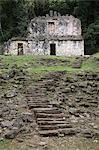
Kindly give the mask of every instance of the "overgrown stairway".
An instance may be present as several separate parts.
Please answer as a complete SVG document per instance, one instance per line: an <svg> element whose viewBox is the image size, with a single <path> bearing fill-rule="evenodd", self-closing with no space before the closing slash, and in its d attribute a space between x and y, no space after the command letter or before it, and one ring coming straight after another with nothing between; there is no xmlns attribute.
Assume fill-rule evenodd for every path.
<svg viewBox="0 0 99 150"><path fill-rule="evenodd" d="M29 109L33 110L38 127L38 131L40 135L45 136L59 135L62 134L67 135L74 134L74 132L71 125L66 121L66 119L65 115L61 110L61 109L57 107L50 103L50 102L47 98L45 94L47 92L44 92L45 88L44 87L44 83L40 82L27 92L27 100L29 101L27 101Z"/></svg>

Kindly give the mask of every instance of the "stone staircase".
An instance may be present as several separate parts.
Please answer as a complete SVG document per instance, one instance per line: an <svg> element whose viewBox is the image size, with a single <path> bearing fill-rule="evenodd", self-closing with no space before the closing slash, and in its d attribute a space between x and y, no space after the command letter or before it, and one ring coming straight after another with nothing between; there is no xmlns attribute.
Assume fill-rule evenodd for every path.
<svg viewBox="0 0 99 150"><path fill-rule="evenodd" d="M34 113L35 117L38 127L38 132L41 136L45 136L62 135L68 135L75 134L74 128L73 130L72 127L66 120L66 115L57 107L50 103L44 93L44 89L41 84L40 84L36 86L32 89L27 92L27 101L29 109L31 109Z"/></svg>

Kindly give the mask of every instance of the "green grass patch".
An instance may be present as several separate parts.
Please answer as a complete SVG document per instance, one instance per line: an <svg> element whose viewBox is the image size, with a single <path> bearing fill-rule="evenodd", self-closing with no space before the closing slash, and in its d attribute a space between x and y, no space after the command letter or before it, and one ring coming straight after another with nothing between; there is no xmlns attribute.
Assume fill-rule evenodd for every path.
<svg viewBox="0 0 99 150"><path fill-rule="evenodd" d="M82 70L86 71L99 72L99 59L98 61L99 57L99 53L95 54L97 55L94 55L85 61L83 62L82 66Z"/></svg>
<svg viewBox="0 0 99 150"><path fill-rule="evenodd" d="M9 147L11 144L10 141L3 139L4 140L0 140L0 150L10 150ZM11 148L12 147L10 147L10 148Z"/></svg>
<svg viewBox="0 0 99 150"><path fill-rule="evenodd" d="M0 141L0 150L27 150L26 146L24 145L26 144L22 144L15 142L17 141L12 140L8 140L5 139L1 140Z"/></svg>
<svg viewBox="0 0 99 150"><path fill-rule="evenodd" d="M22 56L0 56L2 58L2 62L7 65L11 66L15 64L18 64L16 65L21 66L25 63L35 62L34 61L34 57L30 55L31 56L24 55Z"/></svg>
<svg viewBox="0 0 99 150"><path fill-rule="evenodd" d="M3 67L5 68L0 69L0 74L7 71L13 66L16 64L19 68L23 68L24 70L28 71L29 74L37 73L39 74L48 72L59 71L64 71L72 73L78 72L85 71L99 72L99 53L96 54L92 56L87 59L84 60L82 64L82 67L78 69L74 68L72 68L72 63L76 61L76 57L72 57L58 56L36 56L30 55L14 56L5 56L1 55L0 57L1 61L7 68Z"/></svg>
<svg viewBox="0 0 99 150"><path fill-rule="evenodd" d="M35 68L33 66L32 68L28 68L27 71L30 73L41 73L50 72L63 71L70 72L74 72L78 71L78 69L70 68L72 67L58 66L51 66L49 67L42 66L38 67ZM79 69L79 71L80 71L80 70Z"/></svg>

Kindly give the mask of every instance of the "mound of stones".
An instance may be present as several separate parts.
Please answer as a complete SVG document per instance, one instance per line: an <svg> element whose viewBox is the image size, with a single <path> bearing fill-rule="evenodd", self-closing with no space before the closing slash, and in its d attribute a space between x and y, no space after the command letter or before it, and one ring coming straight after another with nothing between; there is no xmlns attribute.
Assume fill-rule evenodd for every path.
<svg viewBox="0 0 99 150"><path fill-rule="evenodd" d="M13 66L9 71L4 74L1 74L0 77L0 139L5 138L12 139L16 137L16 136L20 134L24 134L28 133L33 132L35 124L34 114L27 110L27 102L25 97L24 92L29 83L30 79L23 70L17 67L18 66Z"/></svg>
<svg viewBox="0 0 99 150"><path fill-rule="evenodd" d="M72 127L66 120L66 115L57 107L56 107L52 104L51 104L49 100L47 100L45 96L42 92L41 88L38 85L38 88L36 87L35 91L34 88L30 90L33 92L28 92L27 98L28 100L28 105L29 109L30 109L34 112L36 121L38 126L38 133L43 136L49 136L62 134L66 135L65 134L69 135L67 134L75 134L74 129L72 129Z"/></svg>
<svg viewBox="0 0 99 150"><path fill-rule="evenodd" d="M34 83L31 78L24 73L24 71L17 68L13 68L4 76L0 75L0 138L5 138L12 139L21 134L23 135L33 133L34 131L41 136L72 136L74 135L79 136L83 136L89 138L95 137L99 137L99 101L98 97L99 89L99 73L90 73L68 74L65 72L57 72L49 73L44 76Z"/></svg>
<svg viewBox="0 0 99 150"><path fill-rule="evenodd" d="M98 127L99 122L99 118L98 105L99 107L98 94L99 90L98 86L99 76L98 74L90 73L84 73L72 75L69 74L69 75L64 72L54 72L56 73L51 73L40 79L36 85L27 92L27 100L29 109L30 109L34 112L36 121L38 126L38 132L39 134L44 136L61 135L61 136L66 135L79 135L90 138L94 137L99 136L99 131L98 133L99 125Z"/></svg>

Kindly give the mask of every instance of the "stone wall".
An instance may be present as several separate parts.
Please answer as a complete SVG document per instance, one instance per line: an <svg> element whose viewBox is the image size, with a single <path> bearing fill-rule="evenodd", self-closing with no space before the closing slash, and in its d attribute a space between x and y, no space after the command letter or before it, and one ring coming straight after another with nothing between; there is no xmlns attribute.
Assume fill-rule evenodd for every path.
<svg viewBox="0 0 99 150"><path fill-rule="evenodd" d="M8 51L5 52L5 54L18 55L18 43L23 43L23 54L27 55L25 54L41 55L50 55L50 44L55 44L56 48L56 55L59 56L63 56L61 55L68 56L74 55L79 56L84 55L84 42L83 40L79 41L73 41L69 40L65 41L57 41L59 40L55 41L52 40L48 41L47 40L47 44L45 41L37 41L39 42L35 41L12 41L10 45L9 46Z"/></svg>
<svg viewBox="0 0 99 150"><path fill-rule="evenodd" d="M56 43L56 55L59 56L73 56L71 55L77 56L81 56L82 55L83 57L84 53L84 50L83 52L84 46L84 42L82 41L58 41L54 42Z"/></svg>
<svg viewBox="0 0 99 150"><path fill-rule="evenodd" d="M70 15L62 16L53 15L53 17L50 13L50 17L48 14L45 18L44 16L42 17L38 17L33 19L30 24L28 29L29 33L28 36L31 37L37 37L41 35L45 36L46 34L46 36L50 35L55 36L77 36L81 35L81 24L80 20Z"/></svg>
<svg viewBox="0 0 99 150"><path fill-rule="evenodd" d="M23 44L23 54L27 54L30 53L29 50L27 41L24 41L19 40L15 41L11 41L9 46L7 47L6 45L5 49L5 53L3 54L5 54L8 55L6 54L13 55L18 55L18 44L21 43Z"/></svg>
<svg viewBox="0 0 99 150"><path fill-rule="evenodd" d="M28 28L28 34L26 38L19 38L12 39L8 41L5 47L5 54L10 54L19 55L20 50L21 52L21 54L25 54L42 55L49 55L51 54L50 49L51 51L51 44L54 44L55 48L55 55L60 56L64 55L65 56L77 55L76 56L84 55L84 41L81 35L81 24L80 20L70 15L62 16L58 13L56 12L50 11L50 14L42 17L37 17L32 20Z"/></svg>

